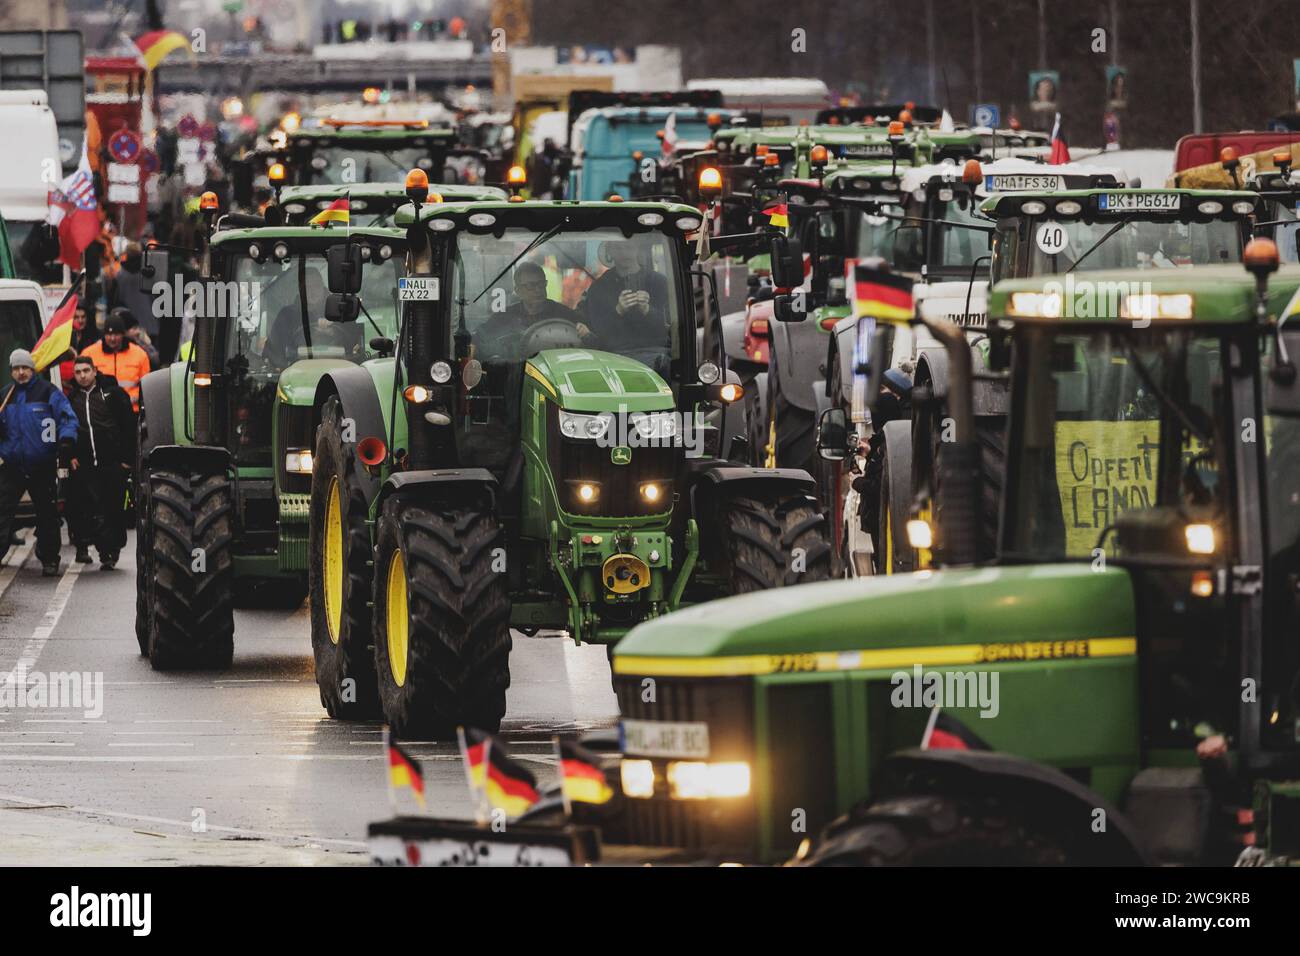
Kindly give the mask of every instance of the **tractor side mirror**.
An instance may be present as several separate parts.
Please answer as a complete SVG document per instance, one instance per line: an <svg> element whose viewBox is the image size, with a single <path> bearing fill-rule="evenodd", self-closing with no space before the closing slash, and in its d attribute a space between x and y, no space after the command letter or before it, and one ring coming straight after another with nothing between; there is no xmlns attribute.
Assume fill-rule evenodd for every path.
<svg viewBox="0 0 1300 956"><path fill-rule="evenodd" d="M325 318L332 322L355 322L360 314L360 300L355 294L343 292L333 292L326 296L325 309Z"/></svg>
<svg viewBox="0 0 1300 956"><path fill-rule="evenodd" d="M774 235L771 239L770 249L771 263L771 273L774 285L780 288L793 288L803 283L803 260L801 244L796 240L783 235Z"/></svg>
<svg viewBox="0 0 1300 956"><path fill-rule="evenodd" d="M776 295L773 301L774 316L779 322L802 322L807 316L806 309L802 307L806 301L806 297L800 292L795 295L787 294Z"/></svg>
<svg viewBox="0 0 1300 956"><path fill-rule="evenodd" d="M327 248L327 284L331 293L343 293L355 295L360 292L362 283L362 262L360 245L349 243L343 243Z"/></svg>
<svg viewBox="0 0 1300 956"><path fill-rule="evenodd" d="M145 249L143 256L143 261L140 274L143 279L149 280L168 279L169 255L166 249L154 247Z"/></svg>
<svg viewBox="0 0 1300 956"><path fill-rule="evenodd" d="M819 420L816 439L816 446L819 456L825 461L841 461L847 457L848 447L848 425L846 412L841 408L836 407L825 409Z"/></svg>

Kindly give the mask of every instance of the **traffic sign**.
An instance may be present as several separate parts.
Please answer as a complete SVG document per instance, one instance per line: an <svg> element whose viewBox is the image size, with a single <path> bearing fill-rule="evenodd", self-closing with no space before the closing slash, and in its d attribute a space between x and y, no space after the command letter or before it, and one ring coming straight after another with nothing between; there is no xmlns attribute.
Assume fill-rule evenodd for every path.
<svg viewBox="0 0 1300 956"><path fill-rule="evenodd" d="M1000 108L995 104L976 104L972 110L972 125L982 127L997 128L1000 124Z"/></svg>
<svg viewBox="0 0 1300 956"><path fill-rule="evenodd" d="M153 150L145 148L141 152L139 160L139 164L146 174L152 174L158 172L160 168L160 162L156 153Z"/></svg>
<svg viewBox="0 0 1300 956"><path fill-rule="evenodd" d="M109 140L108 149L110 154L114 160L120 163L134 163L140 155L141 143L139 136L129 129L123 128L113 133Z"/></svg>
<svg viewBox="0 0 1300 956"><path fill-rule="evenodd" d="M192 114L185 114L177 124L177 130L180 137L189 138L197 136L199 128L198 122Z"/></svg>

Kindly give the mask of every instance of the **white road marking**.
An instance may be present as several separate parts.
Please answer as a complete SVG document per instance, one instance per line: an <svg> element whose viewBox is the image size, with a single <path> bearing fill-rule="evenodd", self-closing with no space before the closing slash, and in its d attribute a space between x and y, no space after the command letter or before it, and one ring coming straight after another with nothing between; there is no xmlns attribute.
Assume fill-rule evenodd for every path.
<svg viewBox="0 0 1300 956"><path fill-rule="evenodd" d="M291 841L307 841L359 848L364 848L368 845L361 841L335 839L306 834L283 833L274 831L255 830L217 825L209 823L205 826L207 831L267 839ZM183 820L86 807L57 805L59 809L65 809L69 812L173 826L192 834L192 819ZM0 800L27 806L50 807L52 802L36 800L16 795L0 793Z"/></svg>
<svg viewBox="0 0 1300 956"><path fill-rule="evenodd" d="M83 718L79 719L67 718L27 718L22 722L27 723L37 723L42 724L49 723L66 724L64 723L79 724L97 724L101 725L109 722L105 719L95 719Z"/></svg>
<svg viewBox="0 0 1300 956"><path fill-rule="evenodd" d="M138 742L109 742L108 747L152 747L156 748L167 747L177 747L182 748L195 746L192 742L152 742L140 741Z"/></svg>
<svg viewBox="0 0 1300 956"><path fill-rule="evenodd" d="M224 720L214 719L137 719L132 723L141 724L161 724L184 723L200 723L211 724L224 723Z"/></svg>
<svg viewBox="0 0 1300 956"><path fill-rule="evenodd" d="M72 742L12 742L0 741L0 747L73 747L76 745Z"/></svg>
<svg viewBox="0 0 1300 956"><path fill-rule="evenodd" d="M37 735L43 736L48 735L84 735L84 731L41 730L41 731L31 730L33 731L0 731L0 735L16 735L20 736Z"/></svg>
<svg viewBox="0 0 1300 956"><path fill-rule="evenodd" d="M50 601L40 624L34 630L14 667L0 680L6 683L16 680L16 672L21 669L25 672L33 671L41 653L66 607L83 566L74 561L70 563L60 580Z"/></svg>

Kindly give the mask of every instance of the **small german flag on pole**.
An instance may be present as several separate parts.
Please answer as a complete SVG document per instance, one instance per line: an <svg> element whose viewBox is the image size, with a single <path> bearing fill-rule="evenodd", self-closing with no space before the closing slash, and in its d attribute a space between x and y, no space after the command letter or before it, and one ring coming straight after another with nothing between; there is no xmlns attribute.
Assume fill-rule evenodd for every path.
<svg viewBox="0 0 1300 956"><path fill-rule="evenodd" d="M483 788L484 784L487 752L491 738L489 734L478 729L459 727L458 732L461 752L469 785L473 789L478 790Z"/></svg>
<svg viewBox="0 0 1300 956"><path fill-rule="evenodd" d="M763 210L763 214L769 216L769 225L776 228L786 228L789 226L788 211L788 205L785 203L779 203L771 206Z"/></svg>
<svg viewBox="0 0 1300 956"><path fill-rule="evenodd" d="M322 210L310 220L309 225L328 225L334 223L350 224L350 198L346 196L332 201L329 206Z"/></svg>
<svg viewBox="0 0 1300 956"><path fill-rule="evenodd" d="M388 777L390 798L396 808L396 792L399 788L408 787L422 808L425 807L424 784L421 765L413 758L392 738L388 728L385 728L384 735L388 766Z"/></svg>
<svg viewBox="0 0 1300 956"><path fill-rule="evenodd" d="M854 316L868 316L885 322L908 322L914 317L914 309L912 292L913 280L907 277L857 263L854 272Z"/></svg>
<svg viewBox="0 0 1300 956"><path fill-rule="evenodd" d="M562 790L566 802L577 802L595 804L604 804L612 798L613 792L601 767L597 756L576 742L556 739L559 751Z"/></svg>
<svg viewBox="0 0 1300 956"><path fill-rule="evenodd" d="M489 802L494 807L505 811L508 816L518 817L539 801L540 795L536 788L536 781L531 772L511 758L498 741L489 740L486 759L485 788Z"/></svg>

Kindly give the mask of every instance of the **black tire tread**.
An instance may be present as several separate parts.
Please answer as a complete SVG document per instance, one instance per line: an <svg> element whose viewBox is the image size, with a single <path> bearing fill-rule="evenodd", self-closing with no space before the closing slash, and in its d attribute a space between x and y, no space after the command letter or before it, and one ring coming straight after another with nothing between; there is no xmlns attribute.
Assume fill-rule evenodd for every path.
<svg viewBox="0 0 1300 956"><path fill-rule="evenodd" d="M785 494L768 498L749 496L734 496L725 501L725 527L731 594L738 594L828 579L830 575L830 550L824 517L814 498L801 494ZM791 558L796 548L804 549L804 570L795 570Z"/></svg>
<svg viewBox="0 0 1300 956"><path fill-rule="evenodd" d="M507 575L492 568L495 550L504 546L505 537L494 514L469 507L430 510L393 497L386 501L380 523L378 558L376 562L374 631L375 663L385 718L400 736L428 735L438 739L453 739L458 724L496 732L506 710L506 691L510 683L509 660L512 643L509 625L511 607ZM408 580L409 652L405 684L399 688L391 678L386 638L387 570L391 554L399 547L402 552Z"/></svg>

